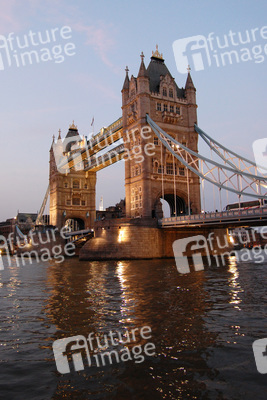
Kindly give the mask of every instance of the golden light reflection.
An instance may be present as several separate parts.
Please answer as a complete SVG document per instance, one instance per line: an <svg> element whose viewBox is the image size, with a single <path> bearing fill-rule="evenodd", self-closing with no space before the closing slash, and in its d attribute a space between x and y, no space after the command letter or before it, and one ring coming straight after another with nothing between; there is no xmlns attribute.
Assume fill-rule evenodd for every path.
<svg viewBox="0 0 267 400"><path fill-rule="evenodd" d="M122 300L120 308L121 318L119 321L121 323L129 323L133 321L133 318L129 318L129 313L130 315L132 308L133 310L134 303L133 299L129 297L129 286L127 283L126 270L129 263L125 261L118 261L116 269L116 274L118 277L122 292L121 297Z"/></svg>
<svg viewBox="0 0 267 400"><path fill-rule="evenodd" d="M238 295L243 292L243 290L238 280L239 276L239 272L237 267L236 258L235 256L231 256L229 262L229 271L232 275L228 278L230 289L230 293L231 298L229 303L234 305L234 308L241 310L240 306L238 306L242 303L242 299Z"/></svg>
<svg viewBox="0 0 267 400"><path fill-rule="evenodd" d="M123 241L124 237L124 230L122 229L120 229L118 238L118 242L121 243Z"/></svg>

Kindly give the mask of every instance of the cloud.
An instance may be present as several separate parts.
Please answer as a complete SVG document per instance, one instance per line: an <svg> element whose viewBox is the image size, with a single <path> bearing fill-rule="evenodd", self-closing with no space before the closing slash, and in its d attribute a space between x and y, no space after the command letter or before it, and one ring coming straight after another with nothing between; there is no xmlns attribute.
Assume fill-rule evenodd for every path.
<svg viewBox="0 0 267 400"><path fill-rule="evenodd" d="M102 61L116 73L120 74L120 69L113 64L109 59L108 55L116 45L114 38L114 28L112 24L104 23L103 21L99 21L97 24L91 25L86 25L82 23L77 23L71 25L73 29L79 32L85 33L86 37L85 44L92 47L95 51L100 57Z"/></svg>
<svg viewBox="0 0 267 400"><path fill-rule="evenodd" d="M1 10L0 17L0 24L1 30L0 34L5 34L14 31L18 31L21 27L21 22L18 18L18 14L20 14L16 12L17 5L17 1L15 0L11 0L7 1L3 0L0 3Z"/></svg>

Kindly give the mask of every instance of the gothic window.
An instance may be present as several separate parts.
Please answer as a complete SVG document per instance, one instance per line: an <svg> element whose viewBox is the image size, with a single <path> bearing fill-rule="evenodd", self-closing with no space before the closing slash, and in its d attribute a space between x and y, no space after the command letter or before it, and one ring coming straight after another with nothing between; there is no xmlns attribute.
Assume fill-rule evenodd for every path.
<svg viewBox="0 0 267 400"><path fill-rule="evenodd" d="M169 175L173 175L173 163L166 163L166 173Z"/></svg>
<svg viewBox="0 0 267 400"><path fill-rule="evenodd" d="M164 173L164 166L160 165L159 165L158 169L158 173Z"/></svg>
<svg viewBox="0 0 267 400"><path fill-rule="evenodd" d="M161 111L161 103L157 103L157 111Z"/></svg>
<svg viewBox="0 0 267 400"><path fill-rule="evenodd" d="M164 111L168 111L168 107L167 104L164 104Z"/></svg>
<svg viewBox="0 0 267 400"><path fill-rule="evenodd" d="M74 180L73 183L73 189L79 189L80 187L79 181L78 180Z"/></svg>
<svg viewBox="0 0 267 400"><path fill-rule="evenodd" d="M167 90L165 86L163 89L163 96L167 96Z"/></svg>
<svg viewBox="0 0 267 400"><path fill-rule="evenodd" d="M173 89L169 89L169 97L172 98L173 98Z"/></svg>
<svg viewBox="0 0 267 400"><path fill-rule="evenodd" d="M72 200L72 204L75 206L79 206L80 204L80 199L78 198L73 198Z"/></svg>
<svg viewBox="0 0 267 400"><path fill-rule="evenodd" d="M170 112L173 113L174 111L174 106L172 104L170 107Z"/></svg>
<svg viewBox="0 0 267 400"><path fill-rule="evenodd" d="M183 167L179 167L179 175L184 176L185 174L185 168Z"/></svg>
<svg viewBox="0 0 267 400"><path fill-rule="evenodd" d="M154 137L154 145L158 145L158 137Z"/></svg>

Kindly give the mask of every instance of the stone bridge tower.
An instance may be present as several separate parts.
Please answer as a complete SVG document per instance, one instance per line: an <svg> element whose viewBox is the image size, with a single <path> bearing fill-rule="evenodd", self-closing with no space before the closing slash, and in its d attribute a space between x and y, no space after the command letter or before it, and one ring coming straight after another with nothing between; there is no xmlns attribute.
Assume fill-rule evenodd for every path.
<svg viewBox="0 0 267 400"><path fill-rule="evenodd" d="M93 228L96 215L95 200L96 172L84 171L83 164L77 166L73 169L64 171L58 168L59 160L66 156L73 146L77 146L85 140L80 137L77 127L72 123L66 136L62 141L60 131L56 144L54 138L50 151L50 171L49 175L50 189L50 224L60 228L67 223L73 231L88 228Z"/></svg>
<svg viewBox="0 0 267 400"><path fill-rule="evenodd" d="M143 160L139 157L129 157L125 164L126 216L131 217L162 217L161 197L169 203L172 216L189 213L189 204L192 213L199 213L201 210L199 177L186 169L163 147L152 131L149 139L143 138L149 134L141 135L141 129L147 126L146 113L166 132L183 144L197 152L198 148L198 136L194 129L194 125L197 121L196 91L189 71L186 82L185 88L179 88L164 62L163 56L157 49L152 55L148 68L145 67L143 52L141 56L141 64L137 78L133 76L128 77L128 67L126 67L126 75L122 91L122 102L123 134L125 149L132 155L135 144L141 146L143 156ZM145 154L145 145L149 142L154 144L154 151L149 151L149 155Z"/></svg>

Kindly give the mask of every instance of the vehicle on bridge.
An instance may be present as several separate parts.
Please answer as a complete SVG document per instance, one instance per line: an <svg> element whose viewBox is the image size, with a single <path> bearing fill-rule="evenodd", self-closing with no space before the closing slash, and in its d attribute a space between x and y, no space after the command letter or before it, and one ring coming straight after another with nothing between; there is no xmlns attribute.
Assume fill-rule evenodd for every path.
<svg viewBox="0 0 267 400"><path fill-rule="evenodd" d="M267 200L262 200L264 201L258 200L254 200L250 201L240 202L229 204L225 207L226 212L227 211L235 209L247 209L263 207L267 207Z"/></svg>

